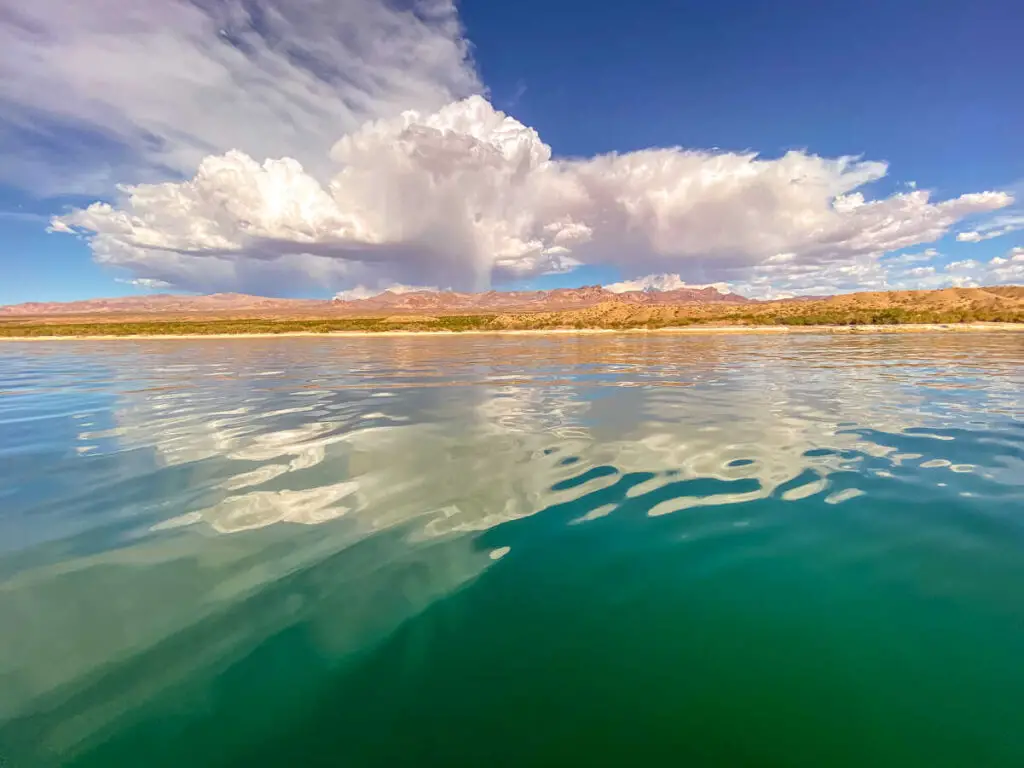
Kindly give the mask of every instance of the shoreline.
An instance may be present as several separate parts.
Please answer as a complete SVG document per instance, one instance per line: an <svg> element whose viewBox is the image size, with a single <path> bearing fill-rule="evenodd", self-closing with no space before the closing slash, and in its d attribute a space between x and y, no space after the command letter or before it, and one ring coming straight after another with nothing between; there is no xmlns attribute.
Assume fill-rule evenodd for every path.
<svg viewBox="0 0 1024 768"><path fill-rule="evenodd" d="M0 342L50 341L177 340L202 340L292 338L340 338L438 336L448 337L484 335L577 335L624 334L834 334L1007 331L1005 332L1024 332L1024 323L955 323L949 324L908 323L885 325L827 325L701 326L697 325L659 328L563 328L537 329L475 329L459 331L446 330L342 331L311 332L302 331L239 333L183 334L108 334L29 336L0 336Z"/></svg>

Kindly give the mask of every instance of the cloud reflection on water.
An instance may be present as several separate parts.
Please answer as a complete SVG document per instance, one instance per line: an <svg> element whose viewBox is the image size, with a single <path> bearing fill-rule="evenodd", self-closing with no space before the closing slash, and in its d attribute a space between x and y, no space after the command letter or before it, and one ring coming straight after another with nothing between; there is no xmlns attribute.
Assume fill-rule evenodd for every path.
<svg viewBox="0 0 1024 768"><path fill-rule="evenodd" d="M200 398L165 389L184 386L174 364L159 367L177 382L124 395L115 412L123 444L149 447L168 465L209 461L225 465L221 480L207 486L214 501L198 513L218 531L227 532L283 522L316 523L354 512L370 531L420 516L433 517L423 531L432 536L455 530L478 530L534 512L571 495L553 490L559 482L596 466L656 473L631 495L662 485L666 471L681 478L757 479L758 491L676 500L676 508L744 501L763 496L809 471L812 479L782 494L787 500L828 491L831 473L854 471L870 457L895 465L921 458L925 463L945 460L935 443L925 455L904 453L874 437L926 426L941 440L943 425L960 422L964 408L1011 412L1020 407L1012 365L1001 374L986 370L982 388L963 340L948 338L935 350L930 339L846 339L600 337L523 339L517 336L496 341L437 339L359 340L340 352L328 342L291 345L265 361L260 344L242 344L231 363L219 358L206 372L189 366L189 374L216 374L220 380ZM608 477L587 484L590 490L615 481ZM834 502L854 497L840 488ZM579 459L573 466L562 463L567 454Z"/></svg>

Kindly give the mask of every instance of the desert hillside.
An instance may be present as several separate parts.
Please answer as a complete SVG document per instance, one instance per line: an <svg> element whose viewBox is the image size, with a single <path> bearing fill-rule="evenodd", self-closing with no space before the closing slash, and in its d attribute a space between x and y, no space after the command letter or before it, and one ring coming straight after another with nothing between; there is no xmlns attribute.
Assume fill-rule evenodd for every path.
<svg viewBox="0 0 1024 768"><path fill-rule="evenodd" d="M821 299L698 305L637 305L619 301L607 301L594 306L571 311L528 313L503 313L494 318L494 325L504 328L589 327L660 327L697 324L746 325L828 325L851 324L990 322L1024 322L1024 287L998 287L994 288L962 288L927 291L871 292L834 296Z"/></svg>
<svg viewBox="0 0 1024 768"><path fill-rule="evenodd" d="M833 326L986 323L1024 323L1024 287L997 287L851 294L831 297L763 302L728 299L671 304L638 301L615 293L609 298L598 295L571 309L537 310L533 304L518 310L467 312L464 307L454 311L435 306L414 312L409 305L375 307L357 313L347 306L343 311L328 302L306 302L300 312L279 300L234 296L195 297L192 301L219 305L216 311L196 311L192 302L184 312L168 302L161 312L116 311L81 313L81 309L40 315L12 312L0 317L0 337L223 334L415 331L521 330L606 328L611 329L650 329L695 326L755 327L760 326ZM263 301L263 309L253 309L254 304Z"/></svg>

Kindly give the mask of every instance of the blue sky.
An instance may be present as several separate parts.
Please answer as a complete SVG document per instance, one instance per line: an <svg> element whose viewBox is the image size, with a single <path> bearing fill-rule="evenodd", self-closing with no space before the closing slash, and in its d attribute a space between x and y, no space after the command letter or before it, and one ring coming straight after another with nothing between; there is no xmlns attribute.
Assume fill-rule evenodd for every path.
<svg viewBox="0 0 1024 768"><path fill-rule="evenodd" d="M185 290L235 289L283 295L325 295L359 285L546 287L610 282L670 271L693 283L720 281L763 293L774 280L787 293L817 288L910 287L1014 280L1014 249L1024 246L1024 222L1018 202L970 199L946 211L891 201L891 208L853 221L821 220L836 233L808 246L811 229L729 239L712 234L675 249L699 225L679 205L605 232L601 202L612 177L630 177L613 191L619 197L693 194L692 179L706 178L719 153L758 153L763 161L803 152L795 167L756 166L761 179L785 173L877 201L928 189L932 204L986 191L1018 192L1024 179L1024 99L1019 98L1019 47L1024 19L1016 3L648 2L628 5L586 2L462 2L456 10L406 0L418 15L414 24L376 0L360 0L315 13L299 2L250 0L249 14L216 16L214 4L132 0L153 25L145 34L78 12L68 0L68 12L48 34L53 63L45 71L28 56L0 63L0 79L11 84L0 89L0 162L7 161L0 187L0 303L109 296L152 290L130 281ZM380 177L361 154L346 162L365 171L327 213L302 202L299 225L276 216L253 247L253 215L238 211L195 214L197 202L174 208L182 194L125 207L116 184L190 180L203 157L238 149L254 157L295 157L325 190L341 165L327 157L332 143L374 120L393 120L402 109L419 109L425 125L463 125L459 114L432 121L427 116L474 93L535 132L556 158L581 158L664 147L703 151L700 168L669 158L680 170L659 170L658 192L641 185L655 162L641 156L604 169L604 185L586 205L524 210L523 197L494 203L504 181L480 180L485 211L467 225L460 200L449 201L401 243L435 193L414 199L420 177L397 176L383 192L365 181ZM802 217L794 202L764 199L784 195L765 181L726 200L722 191L707 191L720 230L755 226L741 212L763 204L766 220ZM113 215L69 220L69 233L46 233L48 216L82 208L97 200L158 223L155 232L125 234ZM259 169L227 164L218 167L244 200L257 186L274 199L308 193L281 173L261 188ZM849 155L889 166L852 188L815 161ZM190 83L146 60L146 50L166 43L196 75ZM32 44L16 17L0 16L0 44ZM393 51L369 52L354 41L353 31L398 39ZM127 60L108 61L99 42L112 33L127 41ZM934 270L919 278L892 268L901 254L926 254L912 263ZM915 236L868 241L889 220ZM357 82L364 69L367 79L356 100L337 72ZM738 160L722 173L745 178L754 167ZM560 230L568 219L592 232L581 239ZM252 8L283 11L277 27ZM976 231L1000 235L958 241L956 233ZM807 199L808 217L822 214L820 200ZM216 67L233 68L227 92ZM188 110L209 97L212 107L194 115ZM350 220L348 211L373 208L361 221ZM492 171L475 167L466 187ZM579 171L585 185L603 165ZM287 67L272 59L287 44ZM209 34L193 51L183 44ZM483 139L500 144L501 130Z"/></svg>
<svg viewBox="0 0 1024 768"><path fill-rule="evenodd" d="M805 2L647 2L630 4L626 13L616 4L526 1L514 3L466 3L461 7L481 73L497 106L512 108L519 119L536 128L558 153L585 155L669 145L754 149L773 156L791 148L809 148L822 155L859 154L892 162L894 181L917 180L945 193L1011 183L1024 176L1020 125L1024 123L1024 101L1014 96L1019 87L1019 43L1024 17L1016 3Z"/></svg>

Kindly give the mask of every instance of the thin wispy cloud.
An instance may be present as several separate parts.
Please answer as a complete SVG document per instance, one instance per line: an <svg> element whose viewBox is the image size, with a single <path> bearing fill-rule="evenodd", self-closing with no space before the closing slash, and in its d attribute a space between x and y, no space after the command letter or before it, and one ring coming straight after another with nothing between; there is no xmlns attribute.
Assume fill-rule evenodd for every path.
<svg viewBox="0 0 1024 768"><path fill-rule="evenodd" d="M41 195L109 191L117 184L190 177L204 156L235 148L259 159L287 156L300 160L311 174L331 174L327 152L338 137L371 119L393 117L408 108L431 109L481 90L452 2L423 0L398 6L374 0L96 0L86 3L69 0L0 1L0 182L27 187Z"/></svg>
<svg viewBox="0 0 1024 768"><path fill-rule="evenodd" d="M956 235L957 241L966 242L979 242L1004 236L1024 229L1024 215L1005 215L995 217L981 225L977 229L961 232Z"/></svg>
<svg viewBox="0 0 1024 768"><path fill-rule="evenodd" d="M955 287L973 287L1024 283L1024 248L1015 248L1004 254L986 260L968 259L946 262L938 250L930 248L921 252L894 256L864 255L851 260L822 265L811 265L788 262L768 262L753 267L745 277L731 287L739 293L754 298L767 299L784 298L800 295L827 295L860 291L925 290Z"/></svg>

